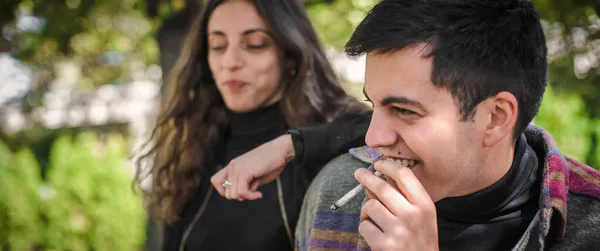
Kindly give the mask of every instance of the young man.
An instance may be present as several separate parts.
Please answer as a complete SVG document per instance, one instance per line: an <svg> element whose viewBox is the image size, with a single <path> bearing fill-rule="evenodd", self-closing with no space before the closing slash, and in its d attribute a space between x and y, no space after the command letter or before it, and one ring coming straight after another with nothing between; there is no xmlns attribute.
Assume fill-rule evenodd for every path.
<svg viewBox="0 0 600 251"><path fill-rule="evenodd" d="M322 170L309 188L296 231L296 243L299 250L517 250L600 250L600 173L561 154L550 134L530 123L536 114L547 83L546 45L539 18L530 1L512 0L465 0L459 1L437 0L384 0L373 8L357 28L345 49L352 56L366 54L365 94L373 104L374 109L366 137L367 147L353 149L350 154L333 160ZM222 176L241 182L240 199L251 199L257 184L268 182L281 170L269 160L263 167L239 160L249 168L231 164ZM329 207L357 184L356 179L369 191L368 196L362 193L334 212ZM244 160L258 159L259 153L269 148L271 155L284 156L276 142L286 142L283 137L250 153ZM385 180L364 169L374 162L374 168L384 175ZM374 161L381 153L386 158Z"/></svg>
<svg viewBox="0 0 600 251"><path fill-rule="evenodd" d="M343 249L409 250L600 250L600 173L561 154L552 137L540 128L529 124L537 113L547 82L546 44L538 15L529 1L464 0L460 1L434 0L385 0L377 4L355 31L345 48L350 56L366 54L365 94L373 104L374 110L366 138L367 147L357 150L328 164L315 180L307 195L296 234L299 250ZM336 211L331 211L330 206L356 183L350 173L355 169L354 177L369 191L369 196L360 196ZM374 168L387 177L387 182L364 169L374 160L363 153L375 147L386 157L375 163Z"/></svg>

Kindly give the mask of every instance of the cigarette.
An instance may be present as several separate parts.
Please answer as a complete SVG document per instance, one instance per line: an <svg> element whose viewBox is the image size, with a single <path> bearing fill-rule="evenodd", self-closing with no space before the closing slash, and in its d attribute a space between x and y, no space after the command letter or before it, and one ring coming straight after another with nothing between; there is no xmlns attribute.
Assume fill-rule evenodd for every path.
<svg viewBox="0 0 600 251"><path fill-rule="evenodd" d="M334 211L338 209L347 203L362 191L364 188L362 184L359 184L339 199L332 205L331 205L330 209ZM375 162L384 157L383 156L382 154L381 156L377 157L368 168L368 170L373 172L374 171L374 175L378 176L376 177L381 177L382 174L378 171L375 171L374 166Z"/></svg>
<svg viewBox="0 0 600 251"><path fill-rule="evenodd" d="M331 205L330 209L334 211L345 205L347 203L362 191L364 188L362 184L359 184L334 203L335 204ZM375 171L374 173L378 178L382 175L379 171Z"/></svg>

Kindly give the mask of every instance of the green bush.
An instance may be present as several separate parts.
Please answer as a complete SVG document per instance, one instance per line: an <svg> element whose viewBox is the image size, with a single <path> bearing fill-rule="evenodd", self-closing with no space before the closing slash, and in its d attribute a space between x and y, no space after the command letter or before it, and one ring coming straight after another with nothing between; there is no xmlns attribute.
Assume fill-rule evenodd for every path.
<svg viewBox="0 0 600 251"><path fill-rule="evenodd" d="M138 250L142 245L145 234L144 230L145 216L141 197L131 190L131 176L126 167L128 159L125 140L118 136L110 136L106 145L100 144L93 133L82 133L73 140L68 137L60 137L52 147L46 187L48 196L43 202L44 207L43 214L48 221L45 231L45 238L44 245L47 250L93 250L98 251L107 250Z"/></svg>
<svg viewBox="0 0 600 251"><path fill-rule="evenodd" d="M43 226L40 221L40 203L39 190L41 182L40 173L40 169L35 157L29 149L23 149L13 155L2 143L0 145L0 250L34 250L40 244Z"/></svg>
<svg viewBox="0 0 600 251"><path fill-rule="evenodd" d="M584 105L580 97L572 94L567 94L556 91L549 86L546 92L538 114L535 119L534 123L542 127L551 133L557 142L557 144L562 153L579 161L584 162L590 148L590 134L591 130L599 130L593 126L585 112Z"/></svg>
<svg viewBox="0 0 600 251"><path fill-rule="evenodd" d="M45 182L41 180L41 171L38 162L29 149L24 149L14 154L1 143L0 148L0 251L56 250L67 251L84 251L88 250L101 251L128 251L139 250L143 245L145 234L145 213L141 196L133 191L131 185L132 175L127 167L128 161L126 142L122 136L112 135L102 142L92 133L81 133L74 139L68 136L60 136L50 149L50 161Z"/></svg>
<svg viewBox="0 0 600 251"><path fill-rule="evenodd" d="M585 114L582 100L578 96L559 93L548 87L538 114L535 119L535 123L541 126L550 132L556 140L558 145L562 152L578 160L583 160L589 148L589 120Z"/></svg>

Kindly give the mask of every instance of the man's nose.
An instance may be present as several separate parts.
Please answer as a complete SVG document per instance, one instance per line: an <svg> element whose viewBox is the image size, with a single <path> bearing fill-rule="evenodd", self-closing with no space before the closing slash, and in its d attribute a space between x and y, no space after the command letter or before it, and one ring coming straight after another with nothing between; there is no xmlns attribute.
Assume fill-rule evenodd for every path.
<svg viewBox="0 0 600 251"><path fill-rule="evenodd" d="M366 136L365 140L368 146L372 148L388 147L393 145L397 143L399 137L394 129L392 124L390 120L386 116L380 112L374 111Z"/></svg>

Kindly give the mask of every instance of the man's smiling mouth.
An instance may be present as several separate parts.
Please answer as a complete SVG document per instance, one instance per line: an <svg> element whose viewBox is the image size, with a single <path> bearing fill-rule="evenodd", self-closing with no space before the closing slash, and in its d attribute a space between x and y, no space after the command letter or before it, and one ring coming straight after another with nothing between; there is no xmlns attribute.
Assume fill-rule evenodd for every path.
<svg viewBox="0 0 600 251"><path fill-rule="evenodd" d="M412 168L421 163L419 162L421 161L413 159L397 158L393 157L389 157L383 156L382 159L395 162L402 165L407 167Z"/></svg>

